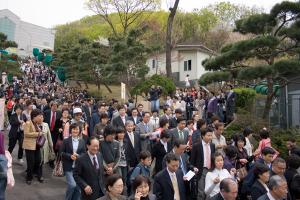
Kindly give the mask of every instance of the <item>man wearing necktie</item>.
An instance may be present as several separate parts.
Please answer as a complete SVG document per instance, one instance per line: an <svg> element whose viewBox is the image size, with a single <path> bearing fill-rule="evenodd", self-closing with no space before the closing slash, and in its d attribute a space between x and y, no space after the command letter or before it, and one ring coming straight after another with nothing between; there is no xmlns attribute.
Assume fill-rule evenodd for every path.
<svg viewBox="0 0 300 200"><path fill-rule="evenodd" d="M176 128L172 129L170 135L171 133L171 143L174 144L174 141L177 139L183 140L187 145L188 139L188 135L189 133L187 129L185 129L186 125L186 120L182 117L178 117L177 120L178 123Z"/></svg>
<svg viewBox="0 0 300 200"><path fill-rule="evenodd" d="M158 200L186 200L186 196L185 185L183 179L183 174L181 170L176 170L179 168L180 164L180 158L177 154L170 153L166 155L165 160L167 167L161 171L155 176L154 181L153 188L153 192L156 196Z"/></svg>
<svg viewBox="0 0 300 200"><path fill-rule="evenodd" d="M149 122L150 120L150 113L148 112L144 112L142 120L143 121L137 124L135 129L136 133L140 136L141 142L142 151L147 151L145 150L151 151L151 147L150 140L151 133L153 133L154 132L153 127Z"/></svg>

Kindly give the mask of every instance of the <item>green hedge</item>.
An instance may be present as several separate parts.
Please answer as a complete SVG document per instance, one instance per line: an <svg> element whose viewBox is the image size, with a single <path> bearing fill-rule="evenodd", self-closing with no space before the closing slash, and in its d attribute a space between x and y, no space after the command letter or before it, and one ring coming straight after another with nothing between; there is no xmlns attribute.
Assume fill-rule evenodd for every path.
<svg viewBox="0 0 300 200"><path fill-rule="evenodd" d="M254 90L250 88L235 88L234 91L235 92L237 96L235 100L236 104L236 106L238 109L242 109L247 110L249 111L254 102L256 94L255 90Z"/></svg>

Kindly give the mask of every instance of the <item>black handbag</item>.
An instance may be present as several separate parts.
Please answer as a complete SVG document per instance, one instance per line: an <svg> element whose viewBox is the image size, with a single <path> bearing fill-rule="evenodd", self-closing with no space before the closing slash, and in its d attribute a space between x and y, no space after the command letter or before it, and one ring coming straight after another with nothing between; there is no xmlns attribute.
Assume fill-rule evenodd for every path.
<svg viewBox="0 0 300 200"><path fill-rule="evenodd" d="M36 147L38 148L42 148L44 145L46 141L46 139L44 135L40 133L39 134L36 140ZM38 132L41 132L41 130L35 123L35 127Z"/></svg>

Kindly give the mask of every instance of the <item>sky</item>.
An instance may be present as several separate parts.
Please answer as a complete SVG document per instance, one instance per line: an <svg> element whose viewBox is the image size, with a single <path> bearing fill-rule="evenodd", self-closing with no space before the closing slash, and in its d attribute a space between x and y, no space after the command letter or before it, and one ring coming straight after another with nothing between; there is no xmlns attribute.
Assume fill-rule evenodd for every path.
<svg viewBox="0 0 300 200"><path fill-rule="evenodd" d="M8 9L12 11L24 21L45 27L52 28L59 24L63 24L77 20L78 20L85 16L96 14L86 8L85 4L86 0L0 0L0 9ZM222 0L237 4L245 5L252 7L252 6L261 7L267 11L269 11L272 6L277 3L282 2L281 0L247 0L249 1L241 0ZM190 11L196 8L200 9L208 5L216 3L221 2L220 0L180 0L179 7L182 10L186 11ZM166 8L166 2L171 2L175 0L162 0L162 8Z"/></svg>

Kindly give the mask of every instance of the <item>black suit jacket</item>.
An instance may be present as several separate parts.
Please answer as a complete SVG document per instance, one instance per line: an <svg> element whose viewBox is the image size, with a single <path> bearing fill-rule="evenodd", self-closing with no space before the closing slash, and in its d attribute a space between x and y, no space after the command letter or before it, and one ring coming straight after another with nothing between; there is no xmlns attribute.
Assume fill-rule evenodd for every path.
<svg viewBox="0 0 300 200"><path fill-rule="evenodd" d="M251 196L252 200L256 200L261 196L267 193L267 191L265 187L257 180L256 180L252 186L251 189Z"/></svg>
<svg viewBox="0 0 300 200"><path fill-rule="evenodd" d="M73 159L72 161L71 156L73 153L73 147L72 140L72 136L69 136L71 137L64 139L60 150L62 158L63 168L64 171L72 171L73 169L72 167L73 163ZM84 140L80 139L79 141L78 148L76 152L79 156L80 156L86 152L86 149Z"/></svg>
<svg viewBox="0 0 300 200"><path fill-rule="evenodd" d="M167 146L167 152L165 149L163 144L159 141L155 143L152 149L151 155L152 153L152 158L156 158L155 167L155 173L156 173L160 172L163 168L163 160L166 154L172 150L171 142L170 144L168 141Z"/></svg>
<svg viewBox="0 0 300 200"><path fill-rule="evenodd" d="M135 132L134 135L134 148L133 146L128 135L128 133L125 134L124 143L125 147L127 163L128 163L129 167L135 167L139 162L139 156L141 149L140 137Z"/></svg>
<svg viewBox="0 0 300 200"><path fill-rule="evenodd" d="M127 120L130 120L134 122L134 125L137 125L140 121L141 123L142 118L139 116L137 116L137 118L136 123L134 120L132 116L131 116L127 118L129 119Z"/></svg>
<svg viewBox="0 0 300 200"><path fill-rule="evenodd" d="M49 109L45 111L44 114L44 122L48 124L50 129L51 127L51 111L52 113L51 109ZM56 111L55 125L59 119L60 121L62 115L60 111Z"/></svg>
<svg viewBox="0 0 300 200"><path fill-rule="evenodd" d="M157 198L157 200L174 200L174 191L170 176L166 168L156 175L154 179L153 190L153 194L155 194ZM183 179L183 174L181 170L177 170L176 173L177 180L179 192L180 194L180 200L186 200L186 196L185 185Z"/></svg>
<svg viewBox="0 0 300 200"><path fill-rule="evenodd" d="M11 128L9 132L9 137L16 137L19 129L21 125L21 123L19 121L18 117L16 113L15 113L11 115L9 122L11 126ZM21 113L21 118L22 120L23 116ZM22 132L24 131L19 131Z"/></svg>
<svg viewBox="0 0 300 200"><path fill-rule="evenodd" d="M224 199L221 194L220 191L219 193L212 197L210 200L224 200Z"/></svg>
<svg viewBox="0 0 300 200"><path fill-rule="evenodd" d="M125 125L122 120L120 116L118 116L112 120L112 124L116 129L118 127L125 128ZM125 116L125 123L128 119L127 116L126 118Z"/></svg>
<svg viewBox="0 0 300 200"><path fill-rule="evenodd" d="M258 198L258 200L270 200L268 196L266 195L268 194L264 194L264 195Z"/></svg>
<svg viewBox="0 0 300 200"><path fill-rule="evenodd" d="M90 124L91 119L93 111L93 105L90 106L91 108L91 113L89 107L89 106L85 105L81 108L83 108L83 112L85 113L86 119L88 124Z"/></svg>
<svg viewBox="0 0 300 200"><path fill-rule="evenodd" d="M100 197L104 196L105 192L104 180L104 176L103 159L101 154L99 152L97 155L98 162L99 168L98 170L95 169L89 156L87 152L80 157L80 158L76 160L76 162L73 174L76 184L82 189L81 194L82 200L94 200ZM90 186L94 192L90 195L86 195L84 191L85 186Z"/></svg>
<svg viewBox="0 0 300 200"><path fill-rule="evenodd" d="M176 128L178 123L177 124L177 119L175 117L171 117L173 118L169 119L169 129L171 129Z"/></svg>
<svg viewBox="0 0 300 200"><path fill-rule="evenodd" d="M191 154L191 159L190 163L195 167L198 168L199 172L200 175L202 174L204 162L204 154L202 142L201 140L199 143L197 143L194 145L193 146ZM211 155L211 159L215 152L215 145L212 143L210 143ZM196 176L198 177L199 180L201 176Z"/></svg>

